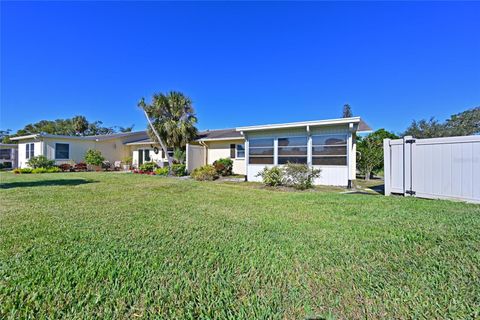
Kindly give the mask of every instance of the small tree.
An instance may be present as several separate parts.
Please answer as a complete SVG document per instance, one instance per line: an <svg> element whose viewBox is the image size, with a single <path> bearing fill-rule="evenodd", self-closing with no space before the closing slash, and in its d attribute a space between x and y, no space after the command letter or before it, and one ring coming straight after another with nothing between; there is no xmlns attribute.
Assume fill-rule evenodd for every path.
<svg viewBox="0 0 480 320"><path fill-rule="evenodd" d="M372 173L377 172L383 169L383 140L388 138L389 139L394 139L398 138L396 135L383 129L380 129L376 131L363 138L358 138L357 145L357 167L362 174L364 174L365 180L369 180Z"/></svg>
<svg viewBox="0 0 480 320"><path fill-rule="evenodd" d="M97 166L103 165L102 164L105 159L99 150L90 149L86 152L85 157L85 163L86 163L90 165Z"/></svg>
<svg viewBox="0 0 480 320"><path fill-rule="evenodd" d="M184 164L185 162L186 156L186 152L183 150L179 148L176 148L173 153L173 159L175 163L180 164Z"/></svg>
<svg viewBox="0 0 480 320"><path fill-rule="evenodd" d="M344 118L349 118L353 116L352 110L350 105L349 104L345 104L343 107L343 111L342 116Z"/></svg>

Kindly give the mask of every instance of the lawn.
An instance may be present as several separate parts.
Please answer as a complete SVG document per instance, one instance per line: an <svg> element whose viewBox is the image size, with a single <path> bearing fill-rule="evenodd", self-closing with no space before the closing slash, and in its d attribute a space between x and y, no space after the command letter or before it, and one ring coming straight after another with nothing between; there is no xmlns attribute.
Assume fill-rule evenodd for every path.
<svg viewBox="0 0 480 320"><path fill-rule="evenodd" d="M206 182L117 173L80 173L25 175L2 173L0 193L0 318L119 318L262 319L449 318L480 318L480 205L375 195L347 195L326 187L313 192L294 192L265 189L251 183Z"/></svg>

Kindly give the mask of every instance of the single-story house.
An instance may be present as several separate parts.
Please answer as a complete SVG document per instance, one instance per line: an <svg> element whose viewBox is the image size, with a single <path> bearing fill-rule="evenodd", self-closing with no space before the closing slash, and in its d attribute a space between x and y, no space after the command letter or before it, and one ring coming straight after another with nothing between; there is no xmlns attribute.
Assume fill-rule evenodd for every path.
<svg viewBox="0 0 480 320"><path fill-rule="evenodd" d="M233 173L245 175L248 181L261 181L257 175L263 168L286 164L288 162L305 163L321 170L321 176L315 184L346 186L355 179L356 169L356 133L371 131L370 127L359 117L240 127L229 129L200 131L197 138L186 146L186 165L189 172L196 168L206 164L211 164L216 160L222 158L231 158L233 162ZM156 142L149 137L146 131L135 132L96 136L64 136L41 134L12 138L19 141L19 167L27 167L28 158L42 154L55 161L59 164L65 162L82 162L85 152L89 149L99 149L105 158L112 163L131 156L133 166L137 167L145 162L153 161L163 166L167 161L167 157Z"/></svg>
<svg viewBox="0 0 480 320"><path fill-rule="evenodd" d="M18 152L18 145L16 144L8 144L0 143L0 169L13 169L17 168Z"/></svg>

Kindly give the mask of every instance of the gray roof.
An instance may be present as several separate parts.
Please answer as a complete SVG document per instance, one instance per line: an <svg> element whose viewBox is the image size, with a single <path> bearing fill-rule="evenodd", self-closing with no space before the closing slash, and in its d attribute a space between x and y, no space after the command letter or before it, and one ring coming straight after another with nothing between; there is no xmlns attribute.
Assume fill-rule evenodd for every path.
<svg viewBox="0 0 480 320"><path fill-rule="evenodd" d="M361 119L358 125L358 129L356 130L360 133L361 132L371 132L372 130L372 128L362 119Z"/></svg>
<svg viewBox="0 0 480 320"><path fill-rule="evenodd" d="M220 139L226 139L233 138L231 139L239 138L243 138L242 134L234 128L229 129L209 130L199 132L197 138L197 140L201 140Z"/></svg>
<svg viewBox="0 0 480 320"><path fill-rule="evenodd" d="M135 131L137 132L116 133L112 134L100 135L80 136L58 135L41 133L15 137L9 139L14 140L35 139L40 137L49 138L75 139L78 140L87 140L102 141L116 138L120 138L132 136L142 135L146 135L146 131Z"/></svg>

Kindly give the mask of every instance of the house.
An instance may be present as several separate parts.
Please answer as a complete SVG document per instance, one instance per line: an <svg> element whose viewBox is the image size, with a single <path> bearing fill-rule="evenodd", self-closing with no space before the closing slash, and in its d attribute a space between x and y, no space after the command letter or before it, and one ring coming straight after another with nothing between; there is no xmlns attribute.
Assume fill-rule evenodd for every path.
<svg viewBox="0 0 480 320"><path fill-rule="evenodd" d="M356 167L356 147L355 134L372 130L360 117L240 127L228 129L200 131L197 138L186 146L186 165L189 172L205 164L211 164L221 158L231 158L233 162L233 170L235 174L245 175L248 181L260 181L258 174L263 168L286 164L288 162L305 163L321 170L321 177L314 183L319 184L345 186L355 179ZM41 134L12 138L19 142L19 167L26 167L29 157L43 155L59 164L66 162L82 162L87 149L99 149L105 158L112 163L131 156L133 167L138 167L143 163L153 161L162 166L167 162L167 157L157 143L149 137L146 131L144 131L97 136L64 136Z"/></svg>
<svg viewBox="0 0 480 320"><path fill-rule="evenodd" d="M17 168L18 148L19 147L15 144L8 144L0 143L0 169L13 169Z"/></svg>

